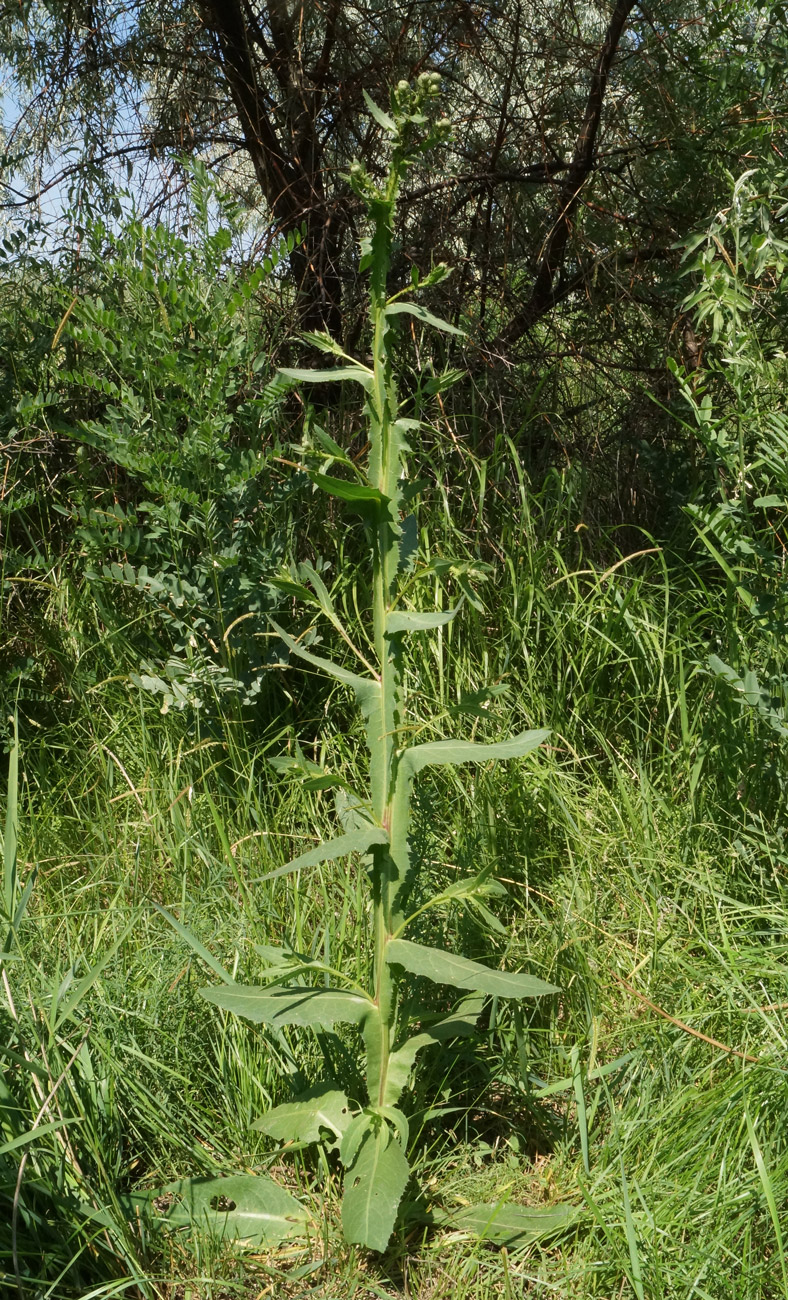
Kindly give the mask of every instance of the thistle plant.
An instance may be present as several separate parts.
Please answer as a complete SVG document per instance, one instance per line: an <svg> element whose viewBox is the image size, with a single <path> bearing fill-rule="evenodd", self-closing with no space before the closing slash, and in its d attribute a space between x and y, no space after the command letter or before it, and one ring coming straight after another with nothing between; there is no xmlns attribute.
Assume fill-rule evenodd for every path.
<svg viewBox="0 0 788 1300"><path fill-rule="evenodd" d="M408 638L448 624L459 611L412 612L404 603L414 559L405 469L408 441L420 423L402 416L392 358L393 332L403 314L448 333L460 332L404 295L439 282L448 272L444 265L390 297L388 287L395 208L402 179L415 158L447 137L450 125L444 118L430 125L428 110L440 91L437 74L424 74L413 87L401 81L392 93L390 115L368 100L370 113L390 139L391 163L385 182L379 186L359 162L351 167L350 184L366 206L372 232L362 245L362 269L369 272L370 366L351 357L328 335L309 335L309 341L341 363L329 369L282 371L297 383L355 382L363 389L369 446L368 462L363 472L323 430L318 435L334 474L308 470L315 484L363 516L371 553L372 592L370 656L357 650L315 568L301 564L297 578L281 581L291 594L318 605L359 659L358 673L318 655L274 624L290 654L353 690L365 722L369 761L368 790L346 804L344 833L293 860L275 874L294 872L357 853L368 866L371 980L367 988L286 946L259 948L267 963L265 983L255 988L230 984L202 991L208 1000L254 1022L274 1027L297 1025L331 1032L336 1024L356 1024L360 1029L365 1050L365 1104L355 1105L331 1083L316 1086L301 1098L270 1110L255 1126L273 1138L301 1143L328 1141L345 1170L342 1219L346 1239L380 1251L387 1247L410 1175L408 1121L400 1102L419 1053L434 1044L473 1033L485 997L520 999L550 995L558 990L529 974L498 971L448 951L422 945L410 937L425 910L455 900L479 900L499 889L486 872L458 882L416 906L417 864L410 853L411 796L414 780L425 767L517 758L537 749L549 733L532 730L490 745L450 739L411 744L403 664ZM414 976L460 991L461 999L451 1015L429 1019L413 1000Z"/></svg>

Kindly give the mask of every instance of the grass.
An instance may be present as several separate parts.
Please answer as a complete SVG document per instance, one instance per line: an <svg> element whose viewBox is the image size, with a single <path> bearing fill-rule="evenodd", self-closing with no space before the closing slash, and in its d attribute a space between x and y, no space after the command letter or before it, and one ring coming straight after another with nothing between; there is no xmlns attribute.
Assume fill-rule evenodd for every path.
<svg viewBox="0 0 788 1300"><path fill-rule="evenodd" d="M486 469L484 510L471 513L481 470L459 444L460 464L433 466L439 483L425 507L427 548L456 550L490 576L477 587L483 602L413 654L423 716L438 712L458 734L489 740L508 727L549 725L554 737L548 755L484 771L434 772L425 782L413 813L435 886L490 863L507 888L500 933L483 913L458 907L443 920L444 938L474 957L529 969L563 988L555 1008L492 1006L473 1058L459 1048L432 1053L408 1102L412 1128L423 1131L421 1214L407 1218L387 1257L366 1256L341 1242L337 1172L330 1161L301 1153L286 1162L249 1123L325 1064L349 1089L358 1084L353 1033L336 1045L290 1030L267 1033L220 1014L195 995L210 971L153 905L168 907L199 939L213 960L252 983L259 968L252 944L277 940L286 925L304 947L366 977L370 956L356 940L363 899L359 866L325 865L300 879L256 881L333 830L333 796L275 776L264 760L307 732L327 764L353 771L363 750L347 699L297 671L273 688L267 718L161 716L154 700L108 679L61 729L41 734L21 720L20 872L38 871L16 961L9 961L0 1015L12 1052L3 1061L2 1132L28 1132L49 1090L58 1085L24 1169L17 1218L18 1261L27 1296L276 1297L328 1300L409 1295L430 1300L486 1300L503 1296L769 1300L788 1296L783 1229L788 1196L784 782L779 742L702 670L723 635L751 635L724 624L725 598L679 553L645 535L630 559L579 515L569 482L551 484L537 497L493 455ZM119 1195L182 1175L272 1170L314 1213L312 1236L273 1253L243 1252L210 1234L166 1235L143 1221L126 1223ZM499 1250L431 1221L437 1209L508 1200L528 1205L567 1204L575 1213L562 1233L519 1249ZM0 1214L0 1292L16 1291L9 1214ZM12 1206L19 1156L0 1152L0 1206Z"/></svg>

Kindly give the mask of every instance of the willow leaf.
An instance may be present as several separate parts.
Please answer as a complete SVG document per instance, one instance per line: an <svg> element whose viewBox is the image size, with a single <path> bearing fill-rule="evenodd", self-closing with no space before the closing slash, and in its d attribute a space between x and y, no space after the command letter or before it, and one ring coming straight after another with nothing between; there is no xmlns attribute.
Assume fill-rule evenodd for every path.
<svg viewBox="0 0 788 1300"><path fill-rule="evenodd" d="M378 106L365 89L362 89L362 94L367 108L374 120L389 134L396 134L397 130L397 126L393 119Z"/></svg>
<svg viewBox="0 0 788 1300"><path fill-rule="evenodd" d="M357 507L366 510L384 505L388 499L377 489L360 483L334 477L318 472L311 472L309 476L314 483L329 494Z"/></svg>
<svg viewBox="0 0 788 1300"><path fill-rule="evenodd" d="M577 1209L564 1203L553 1206L527 1207L514 1204L489 1203L465 1207L450 1211L435 1211L434 1221L441 1225L470 1232L481 1240L510 1249L521 1248L540 1238L554 1234L568 1227L577 1217Z"/></svg>
<svg viewBox="0 0 788 1300"><path fill-rule="evenodd" d="M401 1044L389 1057L384 1103L390 1106L395 1105L407 1083L419 1052L425 1048L450 1041L458 1037L472 1037L476 1031L476 1025L484 1005L484 996L473 995L464 1000L455 1013L422 1030Z"/></svg>
<svg viewBox="0 0 788 1300"><path fill-rule="evenodd" d="M327 1130L339 1138L346 1130L352 1117L347 1096L341 1091L325 1087L316 1087L293 1101L276 1106L253 1124L252 1128L280 1141L315 1142L319 1140L323 1131Z"/></svg>
<svg viewBox="0 0 788 1300"><path fill-rule="evenodd" d="M254 1245L274 1246L289 1237L302 1234L309 1220L308 1212L295 1198L268 1178L257 1175L236 1175L224 1178L211 1176L180 1180L165 1187L121 1198L121 1203L131 1219L136 1219L140 1211L156 1212L160 1200L167 1200L167 1209L160 1212L164 1221L173 1227L197 1226L202 1229L210 1229L212 1239L228 1238L241 1240Z"/></svg>
<svg viewBox="0 0 788 1300"><path fill-rule="evenodd" d="M379 702L380 694L380 684L371 678L360 676L325 658L313 654L298 643L275 622L271 619L271 625L277 634L292 653L323 672L353 689L355 693L365 717L369 715Z"/></svg>
<svg viewBox="0 0 788 1300"><path fill-rule="evenodd" d="M259 884L300 870L344 857L353 852L366 853L372 846L388 843L388 834L384 829L368 823L346 834L324 842L280 867L255 879L255 883Z"/></svg>

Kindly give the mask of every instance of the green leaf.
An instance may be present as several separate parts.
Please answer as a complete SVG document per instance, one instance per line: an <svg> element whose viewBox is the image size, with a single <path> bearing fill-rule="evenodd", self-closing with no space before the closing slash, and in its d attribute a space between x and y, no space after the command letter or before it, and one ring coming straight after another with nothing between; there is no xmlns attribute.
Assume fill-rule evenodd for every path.
<svg viewBox="0 0 788 1300"><path fill-rule="evenodd" d="M344 1092L324 1087L316 1087L289 1103L280 1104L250 1126L277 1140L309 1143L319 1141L324 1130L330 1131L337 1138L342 1136L352 1119L349 1102Z"/></svg>
<svg viewBox="0 0 788 1300"><path fill-rule="evenodd" d="M560 1204L548 1207L525 1207L509 1203L503 1204L489 1203L448 1211L435 1210L432 1217L437 1224L472 1233L479 1239L512 1249L523 1247L539 1238L556 1233L569 1226L578 1214L574 1207Z"/></svg>
<svg viewBox="0 0 788 1300"><path fill-rule="evenodd" d="M349 1168L353 1163L360 1146L366 1134L379 1122L377 1117L368 1110L363 1110L352 1118L341 1140L339 1148L339 1158L345 1168Z"/></svg>
<svg viewBox="0 0 788 1300"><path fill-rule="evenodd" d="M436 983L471 990L491 996L520 999L557 993L559 988L530 975L496 971L481 964L448 952L419 945L403 939L394 939L387 944L386 961L399 965L412 974L425 977Z"/></svg>
<svg viewBox="0 0 788 1300"><path fill-rule="evenodd" d="M434 315L422 306L417 304L402 302L396 302L385 308L387 317L402 314L409 314L423 323L449 334L461 336L465 336L465 331Z"/></svg>
<svg viewBox="0 0 788 1300"><path fill-rule="evenodd" d="M309 476L314 483L328 493L348 503L368 509L373 506L382 507L388 500L378 489L359 483L333 477L317 472L310 472Z"/></svg>
<svg viewBox="0 0 788 1300"><path fill-rule="evenodd" d="M362 677L325 658L313 654L304 648L284 631L277 623L271 620L271 625L287 647L292 653L354 690L365 717L368 717L379 701L381 685L371 678Z"/></svg>
<svg viewBox="0 0 788 1300"><path fill-rule="evenodd" d="M190 930L172 914L154 901L153 906L168 922L202 960L227 984L233 984L232 976Z"/></svg>
<svg viewBox="0 0 788 1300"><path fill-rule="evenodd" d="M7 918L10 922L14 916L17 881L18 800L18 762L19 752L17 720L14 716L14 738L9 756L5 825L2 844L3 858L3 889L4 911Z"/></svg>
<svg viewBox="0 0 788 1300"><path fill-rule="evenodd" d="M366 90L362 88L362 94L367 108L370 114L377 123L390 134L394 135L397 131L397 126L393 119L381 109L372 99Z"/></svg>
<svg viewBox="0 0 788 1300"><path fill-rule="evenodd" d="M399 1205L410 1175L407 1159L398 1141L391 1136L387 1127L381 1124L366 1134L354 1163L345 1180L345 1188L342 1206L342 1223L346 1241L381 1252L386 1249L392 1234Z"/></svg>
<svg viewBox="0 0 788 1300"><path fill-rule="evenodd" d="M388 616L386 627L386 635L394 635L403 632L418 631L432 629L449 624L459 612L461 604L452 609L445 611L423 612L404 612L395 611Z"/></svg>
<svg viewBox="0 0 788 1300"><path fill-rule="evenodd" d="M280 867L254 880L256 885L300 870L344 857L353 852L366 853L372 846L388 843L388 833L380 827L370 824L365 824L357 829L323 843L308 851Z"/></svg>
<svg viewBox="0 0 788 1300"><path fill-rule="evenodd" d="M314 436L323 448L332 458L349 467L355 469L354 463L350 460L347 454L324 429L316 424L312 424L311 429Z"/></svg>
<svg viewBox="0 0 788 1300"><path fill-rule="evenodd" d="M484 1004L484 996L474 995L463 1000L456 1012L414 1035L391 1053L389 1058L384 1101L386 1105L395 1105L407 1083L418 1053L425 1048L460 1037L470 1037L476 1033L476 1025Z"/></svg>
<svg viewBox="0 0 788 1300"><path fill-rule="evenodd" d="M213 1239L218 1236L242 1240L254 1245L274 1246L287 1238L302 1234L309 1220L307 1210L288 1193L268 1178L255 1175L236 1175L228 1177L205 1177L180 1180L162 1188L121 1198L130 1218L135 1218L139 1210L147 1210L152 1214L159 1214L170 1226L208 1229ZM159 1209L163 1200L171 1201L167 1209Z"/></svg>
<svg viewBox="0 0 788 1300"><path fill-rule="evenodd" d="M311 344L322 352L334 355L346 360L352 360L337 342L325 331L315 331L313 332L303 332L300 337L306 342Z"/></svg>
<svg viewBox="0 0 788 1300"><path fill-rule="evenodd" d="M323 383L337 381L353 380L363 385L365 389L370 390L373 382L373 373L358 365L325 369L282 368L277 372L278 376L303 382Z"/></svg>
<svg viewBox="0 0 788 1300"><path fill-rule="evenodd" d="M532 751L547 740L550 734L549 730L534 730L521 733L507 741L488 744L463 741L439 741L411 747L402 753L399 763L411 774L416 774L429 765L458 765L468 762L482 762L504 760L523 756Z"/></svg>
<svg viewBox="0 0 788 1300"><path fill-rule="evenodd" d="M223 1009L252 1021L279 1027L287 1025L309 1026L331 1029L335 1023L359 1023L369 1014L373 1005L367 997L344 990L305 986L281 988L233 985L219 988L204 988L199 990L201 997Z"/></svg>
<svg viewBox="0 0 788 1300"><path fill-rule="evenodd" d="M70 1116L62 1119L39 1125L16 1137L0 1145L0 1157L59 1130L66 1124L71 1125L82 1122L82 1118Z"/></svg>

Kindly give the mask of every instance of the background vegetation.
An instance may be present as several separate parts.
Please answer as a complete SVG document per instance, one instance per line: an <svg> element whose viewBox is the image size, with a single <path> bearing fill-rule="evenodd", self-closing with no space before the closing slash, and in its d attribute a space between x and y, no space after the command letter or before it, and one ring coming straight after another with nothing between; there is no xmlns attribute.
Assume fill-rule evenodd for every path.
<svg viewBox="0 0 788 1300"><path fill-rule="evenodd" d="M40 1297L413 1296L788 1297L786 1069L786 519L788 504L785 326L785 9L778 3L459 4L14 4L0 10L4 84L0 422L3 449L1 719L8 752L0 1003L0 1291ZM531 971L563 989L561 998L521 1013L490 1003L475 1052L434 1051L407 1102L425 1197L403 1220L385 1257L341 1244L337 1168L304 1151L287 1162L251 1123L322 1069L325 1044L309 1033L252 1029L197 998L213 962L253 984L263 967L253 945L279 942L286 927L302 949L364 975L362 863L323 865L302 878L261 879L336 830L335 796L310 766L356 778L364 740L343 690L288 662L268 616L296 635L313 624L273 579L309 560L351 622L366 585L364 533L293 467L334 439L352 459L365 453L359 408L334 385L299 397L276 370L314 360L297 331L323 325L364 358L362 216L346 177L354 155L382 174L386 155L361 91L385 104L389 84L437 69L453 141L411 175L400 212L391 292L443 260L455 268L428 305L467 331L464 341L404 330L396 366L407 415L429 421L414 450L427 602L467 598L460 618L412 650L409 697L452 735L483 740L531 726L552 729L548 751L489 771L427 772L415 807L416 832L436 890L486 866L508 891L492 912L455 908L441 939L490 964ZM185 1176L269 1171L308 1207L310 1234L274 1252L238 1247L223 1233L158 1228L132 1195ZM505 1236L507 1203L569 1208L561 1231L532 1241ZM457 1225L464 1204L502 1205L492 1243ZM351 1034L330 1066L347 1086L357 1049ZM159 903L201 942L202 956L155 909ZM318 618L316 634L340 658L343 642Z"/></svg>

